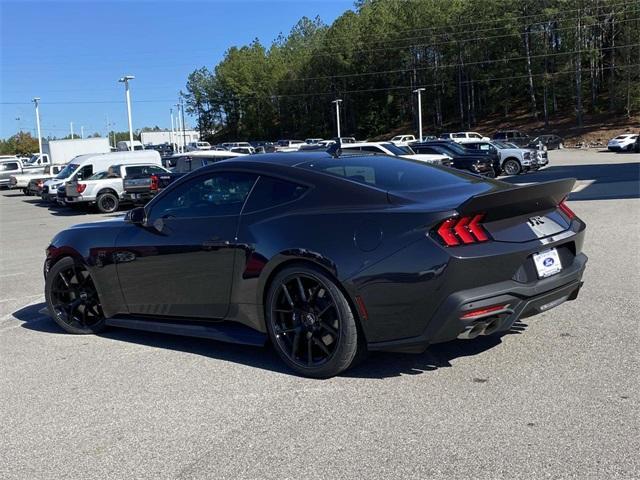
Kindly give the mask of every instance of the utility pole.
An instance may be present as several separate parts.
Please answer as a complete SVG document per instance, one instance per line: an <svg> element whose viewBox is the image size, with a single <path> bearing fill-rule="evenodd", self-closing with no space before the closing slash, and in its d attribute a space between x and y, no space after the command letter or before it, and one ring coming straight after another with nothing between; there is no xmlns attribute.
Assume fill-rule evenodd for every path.
<svg viewBox="0 0 640 480"><path fill-rule="evenodd" d="M183 140L183 144L185 147L186 149L186 140L185 121L184 110L184 106L182 98L180 98L180 104L182 116L182 122Z"/></svg>
<svg viewBox="0 0 640 480"><path fill-rule="evenodd" d="M35 107L36 122L38 139L39 149L39 153L40 161L42 164L42 142L40 122L39 109L39 104L40 98L36 96L33 100Z"/></svg>
<svg viewBox="0 0 640 480"><path fill-rule="evenodd" d="M170 141L172 148L173 149L177 149L177 145L175 143L174 121L173 110L173 108L170 109L171 124Z"/></svg>
<svg viewBox="0 0 640 480"><path fill-rule="evenodd" d="M135 79L135 76L130 75L126 75L119 79L119 82L125 84L125 92L127 107L128 121L130 144L130 150L132 151L134 150L133 141L132 117L131 112L131 101L130 96L129 81Z"/></svg>
<svg viewBox="0 0 640 480"><path fill-rule="evenodd" d="M341 99L337 99L331 102L336 105L336 117L337 133L337 137L340 138L341 137L340 126L340 104L342 101Z"/></svg>
<svg viewBox="0 0 640 480"><path fill-rule="evenodd" d="M71 139L74 139L73 122L70 122L70 131Z"/></svg>
<svg viewBox="0 0 640 480"><path fill-rule="evenodd" d="M426 88L419 88L415 90L414 89L413 93L417 93L418 109L418 125L419 141L422 141L423 136L422 125L422 117L421 96L421 92L426 90L424 89Z"/></svg>

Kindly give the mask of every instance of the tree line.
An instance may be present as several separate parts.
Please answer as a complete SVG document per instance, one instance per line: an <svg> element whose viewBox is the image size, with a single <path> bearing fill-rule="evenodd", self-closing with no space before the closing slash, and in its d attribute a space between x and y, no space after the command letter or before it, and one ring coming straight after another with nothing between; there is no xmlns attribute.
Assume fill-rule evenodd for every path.
<svg viewBox="0 0 640 480"><path fill-rule="evenodd" d="M342 99L341 118L342 132L365 139L417 121L415 89L422 87L424 130L438 133L446 128L469 128L490 114L510 115L519 110L549 126L555 115L570 113L579 127L586 113L608 113L630 117L640 109L640 3L636 0L361 0L328 26L317 19L302 18L286 36L281 34L267 47L257 38L250 45L229 47L221 61L211 69L203 66L189 74L184 95L188 112L196 117L200 131L213 142L226 139L267 139L335 135L334 99Z"/></svg>

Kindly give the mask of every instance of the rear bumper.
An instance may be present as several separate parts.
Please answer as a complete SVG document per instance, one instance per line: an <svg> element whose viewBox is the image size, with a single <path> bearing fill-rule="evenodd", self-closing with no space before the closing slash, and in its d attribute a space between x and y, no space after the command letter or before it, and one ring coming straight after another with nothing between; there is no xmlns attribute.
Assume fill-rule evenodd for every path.
<svg viewBox="0 0 640 480"><path fill-rule="evenodd" d="M121 195L121 202L130 202L136 205L143 205L150 201L156 195L147 192L137 193L128 193L126 192Z"/></svg>
<svg viewBox="0 0 640 480"><path fill-rule="evenodd" d="M450 341L459 338L472 338L476 336L508 331L517 320L544 312L567 301L576 299L583 282L582 278L587 262L587 256L581 253L576 256L572 265L556 275L527 284L523 284L512 280L454 293L447 298L440 306L422 334L416 337L367 344L370 350L405 351L423 351L428 345ZM460 319L466 312L496 305L507 306L502 311L466 320Z"/></svg>

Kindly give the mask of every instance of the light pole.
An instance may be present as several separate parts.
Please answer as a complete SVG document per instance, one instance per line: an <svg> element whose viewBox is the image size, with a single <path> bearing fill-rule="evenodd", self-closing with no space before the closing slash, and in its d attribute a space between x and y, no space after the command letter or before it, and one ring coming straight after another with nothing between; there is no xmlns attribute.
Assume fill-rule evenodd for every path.
<svg viewBox="0 0 640 480"><path fill-rule="evenodd" d="M70 133L71 139L74 139L73 122L70 122Z"/></svg>
<svg viewBox="0 0 640 480"><path fill-rule="evenodd" d="M341 99L337 99L331 102L336 105L336 113L337 131L337 135L338 139L339 139L341 135L340 128L340 115L339 111L340 107L339 106L342 101Z"/></svg>
<svg viewBox="0 0 640 480"><path fill-rule="evenodd" d="M81 126L81 139L84 139L84 128L85 127Z"/></svg>
<svg viewBox="0 0 640 480"><path fill-rule="evenodd" d="M41 164L43 162L42 155L42 146L41 129L40 125L39 106L40 97L34 97L33 100L35 106L36 122L38 138L39 150L39 156Z"/></svg>
<svg viewBox="0 0 640 480"><path fill-rule="evenodd" d="M172 151L175 147L174 142L174 123L173 110L171 107L170 112L171 122L170 141L172 147Z"/></svg>
<svg viewBox="0 0 640 480"><path fill-rule="evenodd" d="M422 118L421 97L421 92L426 90L424 89L426 88L419 88L415 90L414 89L413 93L417 93L418 109L418 125L419 141L422 141Z"/></svg>
<svg viewBox="0 0 640 480"><path fill-rule="evenodd" d="M180 108L180 104L179 103L174 105L177 109L176 118L175 134L176 140L176 144L179 152L183 153L184 151L184 145L179 141L180 137L179 133L181 122Z"/></svg>
<svg viewBox="0 0 640 480"><path fill-rule="evenodd" d="M131 111L131 101L130 96L129 81L134 79L136 77L131 75L126 75L119 79L119 83L120 82L125 84L125 93L127 106L128 122L130 142L130 150L132 151L134 150L133 141L132 118Z"/></svg>

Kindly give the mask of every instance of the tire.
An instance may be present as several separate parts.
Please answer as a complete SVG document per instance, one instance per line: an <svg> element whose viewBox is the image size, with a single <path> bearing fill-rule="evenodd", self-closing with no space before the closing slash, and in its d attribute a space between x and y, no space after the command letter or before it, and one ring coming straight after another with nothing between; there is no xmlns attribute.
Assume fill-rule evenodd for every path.
<svg viewBox="0 0 640 480"><path fill-rule="evenodd" d="M508 159L503 163L502 168L503 172L507 175L517 175L521 173L522 169L520 162L515 159Z"/></svg>
<svg viewBox="0 0 640 480"><path fill-rule="evenodd" d="M27 188L23 188L22 191L25 196L29 196L31 195L28 189Z"/></svg>
<svg viewBox="0 0 640 480"><path fill-rule="evenodd" d="M98 295L89 272L82 264L70 257L66 257L55 263L48 272L45 284L45 298L50 315L59 326L69 333L78 334L92 334L102 332L105 328L105 321Z"/></svg>
<svg viewBox="0 0 640 480"><path fill-rule="evenodd" d="M119 206L119 198L115 193L111 192L105 192L99 194L96 200L96 204L98 209L101 213L112 213L118 210Z"/></svg>
<svg viewBox="0 0 640 480"><path fill-rule="evenodd" d="M354 314L347 299L335 282L319 268L305 265L288 266L277 274L272 282L265 298L265 320L270 339L276 351L286 365L300 375L315 378L328 378L340 374L361 359L366 348L363 335L359 333Z"/></svg>

